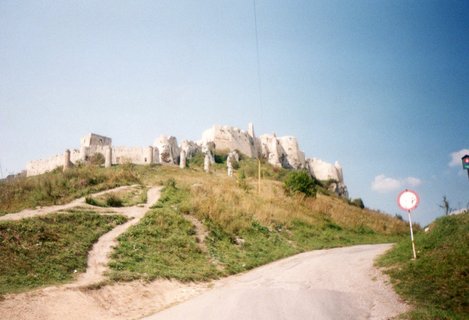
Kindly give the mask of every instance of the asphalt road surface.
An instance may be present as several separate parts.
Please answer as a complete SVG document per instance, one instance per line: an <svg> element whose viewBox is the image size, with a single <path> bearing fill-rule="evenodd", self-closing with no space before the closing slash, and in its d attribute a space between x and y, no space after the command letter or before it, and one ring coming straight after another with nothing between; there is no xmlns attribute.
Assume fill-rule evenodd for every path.
<svg viewBox="0 0 469 320"><path fill-rule="evenodd" d="M401 302L390 286L385 283L385 277L373 267L373 260L392 246L385 245L366 245L308 252L266 265L241 275L234 276L220 282L211 290L195 298L148 317L147 320L172 319L213 320L232 319L240 320L247 319L266 320L287 319L389 319L407 310L407 306Z"/></svg>

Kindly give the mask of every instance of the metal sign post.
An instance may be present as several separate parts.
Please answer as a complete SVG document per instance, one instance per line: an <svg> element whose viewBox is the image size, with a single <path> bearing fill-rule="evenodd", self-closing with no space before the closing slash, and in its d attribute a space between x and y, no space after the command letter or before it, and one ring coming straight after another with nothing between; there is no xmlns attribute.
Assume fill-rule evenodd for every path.
<svg viewBox="0 0 469 320"><path fill-rule="evenodd" d="M412 223L411 218L411 213L409 209L408 211L408 215L410 228L411 238L413 254L413 258L415 261L416 257L416 252L414 240L413 233Z"/></svg>
<svg viewBox="0 0 469 320"><path fill-rule="evenodd" d="M409 223L410 227L411 240L412 244L413 257L414 261L417 257L416 256L416 252L413 234L412 222L411 217L411 210L414 210L417 206L419 202L419 198L417 192L406 189L399 194L397 201L400 208L408 212Z"/></svg>

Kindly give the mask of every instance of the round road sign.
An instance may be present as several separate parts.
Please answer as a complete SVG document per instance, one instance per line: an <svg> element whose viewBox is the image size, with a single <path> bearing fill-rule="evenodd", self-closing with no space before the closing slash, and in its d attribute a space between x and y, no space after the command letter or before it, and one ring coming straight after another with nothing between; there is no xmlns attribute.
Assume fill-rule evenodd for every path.
<svg viewBox="0 0 469 320"><path fill-rule="evenodd" d="M406 189L399 194L397 201L400 208L406 211L408 211L412 210L416 208L419 202L419 198L417 193L414 191Z"/></svg>

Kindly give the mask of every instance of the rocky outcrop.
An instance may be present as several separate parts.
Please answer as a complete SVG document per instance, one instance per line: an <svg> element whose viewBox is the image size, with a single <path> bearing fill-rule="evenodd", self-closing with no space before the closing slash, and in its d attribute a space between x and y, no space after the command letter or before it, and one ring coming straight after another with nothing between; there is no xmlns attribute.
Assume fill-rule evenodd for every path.
<svg viewBox="0 0 469 320"><path fill-rule="evenodd" d="M277 137L275 134L265 134L257 138L254 133L254 127L250 123L247 132L237 128L228 126L215 126L203 133L201 144L203 153L207 154L208 149L215 149L218 151L238 151L248 157L253 158L260 156L273 166L291 169L305 169L314 177L319 180L327 182L329 189L341 196L348 197L347 189L343 177L342 169L338 162L331 164L316 158L306 159L304 153L300 148L297 139L292 136Z"/></svg>
<svg viewBox="0 0 469 320"><path fill-rule="evenodd" d="M343 173L342 167L340 165L337 161L333 164L324 161L316 158L307 159L306 164L306 168L314 178L318 180L328 182L328 186L330 191L334 192L339 195L344 197L348 197L348 193L347 188L344 182Z"/></svg>
<svg viewBox="0 0 469 320"><path fill-rule="evenodd" d="M305 167L305 154L300 149L296 138L291 136L285 136L287 137L282 137L278 139L282 152L283 156L280 160L284 168L296 169L300 169Z"/></svg>
<svg viewBox="0 0 469 320"><path fill-rule="evenodd" d="M181 142L180 149L186 153L186 157L187 159L191 159L194 155L202 150L201 146L195 142L193 141L187 140L185 140Z"/></svg>
<svg viewBox="0 0 469 320"><path fill-rule="evenodd" d="M185 140L178 146L177 139L172 136L161 136L155 140L153 146L147 147L113 147L111 138L91 133L80 139L80 150L73 150L42 160L31 161L27 165L27 176L40 174L62 166L66 169L80 161L84 162L97 153L101 153L105 157L105 167L128 162L138 164L179 164L182 168L186 168L186 161L198 153L202 153L204 157L204 170L210 173L210 166L216 162L214 156L216 151L229 152L227 164L228 175L232 175L241 154L250 158L264 158L273 166L291 169L305 169L315 178L322 181L326 181L330 190L342 196L347 197L347 188L344 182L342 169L338 162L331 164L316 158L306 159L304 152L300 149L297 139L292 136L278 137L274 134L266 134L256 138L253 125L249 124L247 132L232 126L214 126L203 133L201 141L197 142Z"/></svg>
<svg viewBox="0 0 469 320"><path fill-rule="evenodd" d="M249 132L246 132L235 127L225 126L219 126L217 125L203 132L201 144L204 145L210 142L214 143L216 147L216 150L225 151L232 151L236 150L241 153L251 158L256 158L257 154L255 138L250 135ZM253 128L252 133L253 135Z"/></svg>
<svg viewBox="0 0 469 320"><path fill-rule="evenodd" d="M282 167L281 158L287 156L282 152L279 141L275 135L276 134L270 135L265 135L261 135L260 138L261 153L263 158L264 158L272 165L276 167Z"/></svg>
<svg viewBox="0 0 469 320"><path fill-rule="evenodd" d="M300 169L305 167L305 155L300 149L296 138L291 136L277 138L275 134L270 135L262 135L260 138L261 152L263 157L271 164L278 167L293 169Z"/></svg>
<svg viewBox="0 0 469 320"><path fill-rule="evenodd" d="M180 148L178 147L177 140L174 136L165 136L163 135L156 139L154 143L154 147L158 148L159 152L159 163L164 164L178 164L179 162Z"/></svg>

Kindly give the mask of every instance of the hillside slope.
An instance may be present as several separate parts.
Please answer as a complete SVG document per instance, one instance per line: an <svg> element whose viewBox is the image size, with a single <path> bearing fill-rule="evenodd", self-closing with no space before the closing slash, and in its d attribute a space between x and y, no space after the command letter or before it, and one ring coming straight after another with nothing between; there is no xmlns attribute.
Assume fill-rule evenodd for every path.
<svg viewBox="0 0 469 320"><path fill-rule="evenodd" d="M428 233L419 232L415 237L417 252L417 260L411 260L410 240L406 239L398 243L395 248L379 260L379 265L385 267L386 272L390 275L397 291L410 302L415 305L415 310L408 314L408 318L413 319L469 319L469 212L461 214L439 218L431 225Z"/></svg>
<svg viewBox="0 0 469 320"><path fill-rule="evenodd" d="M205 280L236 273L291 255L309 250L358 244L392 242L407 234L407 226L401 221L390 216L352 206L345 199L318 193L317 197L306 197L300 194L290 195L285 193L282 182L275 179L274 172L265 171L272 176L262 180L259 192L254 177L236 178L227 176L222 166L208 175L198 168L182 170L172 167L154 167L141 174L142 179L148 183L164 183L165 187L159 202L145 217L139 225L132 228L118 240L120 244L116 250L111 263L111 278L118 280L172 278L184 281Z"/></svg>
<svg viewBox="0 0 469 320"><path fill-rule="evenodd" d="M61 203L68 199L90 193L96 187L101 189L129 182L137 182L144 186L165 185L160 201L150 210L140 222L119 237L119 243L112 256L109 277L115 280L170 278L185 281L213 279L240 272L291 255L308 250L357 244L394 242L406 234L407 228L403 222L390 216L350 205L347 200L320 190L315 198L298 194L286 194L282 181L289 171L276 169L265 163L262 168L263 178L258 192L255 161L240 161L237 177L227 177L225 164L213 165L211 174L206 174L197 159L193 159L188 168L183 170L172 166L139 166L129 165L107 169L96 167L79 167L63 173L59 170L43 175L2 184L2 188L9 196L9 208L19 208L23 202L32 205L44 184L48 189L43 203ZM48 260L47 255L43 262L46 268L53 268L57 261L52 259ZM1 235L5 240L14 236L7 227ZM6 254L15 259L16 250L13 245ZM62 236L58 235L50 241L60 243ZM22 186L31 186L23 191ZM73 279L71 273L66 279ZM65 246L55 246L67 250Z"/></svg>

